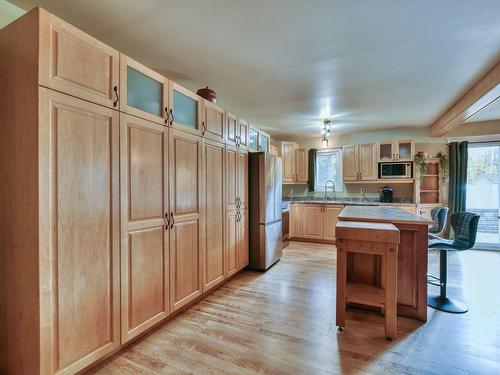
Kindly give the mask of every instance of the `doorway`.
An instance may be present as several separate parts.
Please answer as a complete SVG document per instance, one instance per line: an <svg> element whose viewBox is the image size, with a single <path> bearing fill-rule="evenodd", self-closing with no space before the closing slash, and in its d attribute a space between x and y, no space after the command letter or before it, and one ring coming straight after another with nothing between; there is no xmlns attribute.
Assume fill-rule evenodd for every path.
<svg viewBox="0 0 500 375"><path fill-rule="evenodd" d="M467 183L466 206L468 211L476 213L480 215L475 249L491 249L500 250L500 142L490 142L488 143L479 143L469 144L468 157Z"/></svg>

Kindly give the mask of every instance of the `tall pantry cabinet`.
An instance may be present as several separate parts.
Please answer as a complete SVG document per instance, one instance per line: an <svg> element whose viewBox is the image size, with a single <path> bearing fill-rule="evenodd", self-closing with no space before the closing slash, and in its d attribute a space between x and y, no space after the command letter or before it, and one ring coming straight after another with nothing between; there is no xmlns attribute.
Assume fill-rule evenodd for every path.
<svg viewBox="0 0 500 375"><path fill-rule="evenodd" d="M0 297L3 302L0 312L0 373L33 374L74 374L112 353L226 279L230 262L226 245L227 179L224 111L208 105L199 97L38 7L0 31L0 109L2 116L0 131L0 198L3 204L0 219ZM233 207L238 223L245 223L246 198L244 184L246 169L244 150L238 150L235 166L238 207ZM248 228L240 224L235 235L238 251L248 251ZM244 267L246 254L235 253L234 273Z"/></svg>

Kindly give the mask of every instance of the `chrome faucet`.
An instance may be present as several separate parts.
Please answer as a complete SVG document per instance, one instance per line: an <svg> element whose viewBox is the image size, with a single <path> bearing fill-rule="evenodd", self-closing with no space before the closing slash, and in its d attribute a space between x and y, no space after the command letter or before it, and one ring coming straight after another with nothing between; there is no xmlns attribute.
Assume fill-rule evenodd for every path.
<svg viewBox="0 0 500 375"><path fill-rule="evenodd" d="M335 193L335 182L332 180L328 180L325 182L324 189L324 202L327 202L328 198L327 189L328 191L328 184L331 183L332 187L332 192Z"/></svg>

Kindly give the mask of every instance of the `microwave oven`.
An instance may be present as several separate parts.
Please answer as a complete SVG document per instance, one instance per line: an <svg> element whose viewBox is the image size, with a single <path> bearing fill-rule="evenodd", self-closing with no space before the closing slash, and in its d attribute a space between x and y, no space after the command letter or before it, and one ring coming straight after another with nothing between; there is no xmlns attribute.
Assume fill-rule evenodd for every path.
<svg viewBox="0 0 500 375"><path fill-rule="evenodd" d="M413 173L412 162L389 162L385 163L379 163L379 179L392 179L409 178L413 178Z"/></svg>

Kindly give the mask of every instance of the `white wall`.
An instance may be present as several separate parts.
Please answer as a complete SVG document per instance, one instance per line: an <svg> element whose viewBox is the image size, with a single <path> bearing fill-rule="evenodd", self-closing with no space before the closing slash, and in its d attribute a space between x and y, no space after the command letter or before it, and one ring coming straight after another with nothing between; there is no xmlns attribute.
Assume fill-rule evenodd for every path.
<svg viewBox="0 0 500 375"><path fill-rule="evenodd" d="M8 2L5 0L0 0L0 29L7 25L25 13L25 11Z"/></svg>

